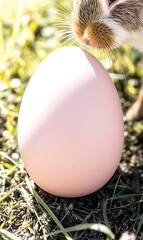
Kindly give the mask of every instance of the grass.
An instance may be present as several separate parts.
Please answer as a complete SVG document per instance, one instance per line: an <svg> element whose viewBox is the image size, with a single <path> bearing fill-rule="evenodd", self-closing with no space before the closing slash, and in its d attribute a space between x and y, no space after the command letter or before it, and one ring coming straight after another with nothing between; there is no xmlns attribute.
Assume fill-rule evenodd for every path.
<svg viewBox="0 0 143 240"><path fill-rule="evenodd" d="M19 108L23 93L28 82L32 74L40 62L52 51L63 44L65 36L61 42L57 37L59 25L57 19L60 11L67 5L67 0L62 2L63 6L57 7L53 9L53 3L58 4L56 0L51 3L48 1L35 1L36 4L31 1L32 7L23 5L26 1L19 1L19 6L15 0L11 6L10 0L0 1L1 16L0 21L0 127L0 216L0 239L29 239L33 240L46 239L90 240L94 239L139 240L143 240L143 120L136 122L127 122L125 118L125 141L123 153L120 165L113 177L106 185L98 191L86 197L67 199L53 196L45 192L35 185L26 172L22 163L19 152L17 142L17 123ZM134 50L124 47L117 54L112 56L109 70L112 76L120 97L124 113L136 98L140 86L143 73L143 58Z"/></svg>

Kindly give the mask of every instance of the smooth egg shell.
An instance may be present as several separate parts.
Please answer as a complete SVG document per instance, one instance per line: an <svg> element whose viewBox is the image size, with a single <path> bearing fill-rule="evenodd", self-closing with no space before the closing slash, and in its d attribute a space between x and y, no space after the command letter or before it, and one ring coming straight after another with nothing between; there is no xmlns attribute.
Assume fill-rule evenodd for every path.
<svg viewBox="0 0 143 240"><path fill-rule="evenodd" d="M117 168L121 158L123 143L123 135L124 131L122 111L118 95L114 85L108 73L97 59L89 53L77 47L62 47L51 53L39 66L31 78L24 94L19 113L18 128L18 140L20 153L26 169L31 177L41 188L50 193L58 196L67 197L77 197L89 194L101 188L112 176Z"/></svg>

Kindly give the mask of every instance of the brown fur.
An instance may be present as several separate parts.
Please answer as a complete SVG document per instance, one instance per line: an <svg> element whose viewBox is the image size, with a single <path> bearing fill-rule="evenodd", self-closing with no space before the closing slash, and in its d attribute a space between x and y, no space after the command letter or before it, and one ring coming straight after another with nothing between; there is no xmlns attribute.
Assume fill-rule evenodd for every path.
<svg viewBox="0 0 143 240"><path fill-rule="evenodd" d="M141 0L127 0L126 2L116 5L111 12L111 19L113 19L118 23L121 25L123 25L126 30L129 31L137 31L143 28L143 1Z"/></svg>
<svg viewBox="0 0 143 240"><path fill-rule="evenodd" d="M74 11L72 17L73 21L73 28L75 33L79 39L79 40L88 45L91 45L92 47L101 48L110 48L109 44L110 42L110 45L114 45L114 34L112 30L106 25L101 21L99 21L101 14L102 12L103 14L103 9L100 3L100 0L96 0L96 4L95 5L95 0L88 1L84 0L80 0L75 7L78 9ZM91 39L89 41L86 39L86 35L89 35Z"/></svg>
<svg viewBox="0 0 143 240"><path fill-rule="evenodd" d="M119 0L115 1L113 0L109 0L109 7L107 0L94 0L73 0L74 2L73 6L72 23L72 27L75 34L79 41L82 43L95 48L111 49L117 47L123 43L128 43L133 46L143 51L143 0ZM143 88L142 88L137 99L136 103L131 107L127 113L127 118L131 120L132 119L138 119L143 117ZM107 6L107 8L104 7Z"/></svg>

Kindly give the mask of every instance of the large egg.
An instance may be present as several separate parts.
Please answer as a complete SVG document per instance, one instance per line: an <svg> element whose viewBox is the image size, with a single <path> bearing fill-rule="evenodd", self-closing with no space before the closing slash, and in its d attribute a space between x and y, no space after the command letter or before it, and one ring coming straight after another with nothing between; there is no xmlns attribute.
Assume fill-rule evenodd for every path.
<svg viewBox="0 0 143 240"><path fill-rule="evenodd" d="M77 197L89 194L99 189L111 178L118 166L121 158L123 143L123 132L124 132L122 111L118 95L114 85L108 73L97 59L88 52L76 47L62 47L51 53L39 66L31 78L24 94L19 113L18 128L18 140L20 153L26 169L29 174L36 184L49 193L59 196L66 197Z"/></svg>

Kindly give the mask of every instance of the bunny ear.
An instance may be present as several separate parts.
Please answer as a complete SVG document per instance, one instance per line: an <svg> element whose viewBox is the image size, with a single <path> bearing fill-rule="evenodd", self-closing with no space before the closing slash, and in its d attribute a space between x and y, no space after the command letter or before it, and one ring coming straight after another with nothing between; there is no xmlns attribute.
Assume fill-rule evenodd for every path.
<svg viewBox="0 0 143 240"><path fill-rule="evenodd" d="M136 1L132 0L118 0L117 3L113 4L110 9L110 17L127 31L130 32L136 32L142 30L143 30L143 1L137 0Z"/></svg>
<svg viewBox="0 0 143 240"><path fill-rule="evenodd" d="M110 9L109 20L109 24L115 33L116 37L116 41L118 45L127 44L140 50L143 51L143 43L142 45L143 39L143 1L141 0L135 0L137 1L131 0L118 0L112 4L111 5L109 9Z"/></svg>
<svg viewBox="0 0 143 240"><path fill-rule="evenodd" d="M128 0L109 0L109 4L110 6L114 6L114 4L118 5L116 4L121 4L125 2L128 2Z"/></svg>
<svg viewBox="0 0 143 240"><path fill-rule="evenodd" d="M99 0L97 1L101 2L102 8L104 12L104 14L110 13L109 12L109 0Z"/></svg>
<svg viewBox="0 0 143 240"><path fill-rule="evenodd" d="M109 0L109 6L113 4L113 3L117 1L118 0Z"/></svg>

